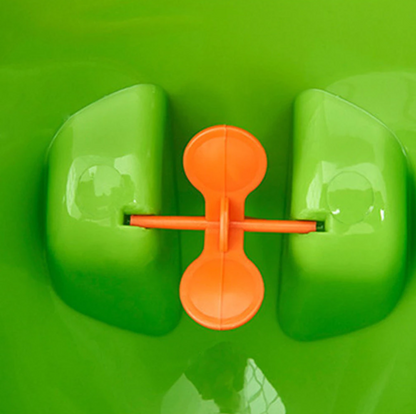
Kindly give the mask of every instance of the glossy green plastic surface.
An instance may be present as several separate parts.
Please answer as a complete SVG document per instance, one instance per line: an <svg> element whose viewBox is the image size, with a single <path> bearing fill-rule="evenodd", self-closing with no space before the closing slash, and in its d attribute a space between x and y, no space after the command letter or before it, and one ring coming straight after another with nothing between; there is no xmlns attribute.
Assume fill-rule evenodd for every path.
<svg viewBox="0 0 416 414"><path fill-rule="evenodd" d="M325 221L325 231L303 235L290 235L282 259L282 271L279 310L280 320L285 331L293 337L306 340L346 333L378 321L388 314L396 303L402 290L405 273L407 250L407 165L404 152L393 133L371 115L338 97L323 91L309 90L298 98L295 107L291 212L291 216L298 219Z"/></svg>
<svg viewBox="0 0 416 414"><path fill-rule="evenodd" d="M63 299L77 310L111 324L138 332L154 335L166 334L177 325L181 312L178 294L180 273L178 233L134 228L124 225L124 216L130 214L175 214L175 197L172 162L166 135L166 97L161 89L151 85L138 85L108 96L77 113L66 122L55 137L48 158L48 190L46 214L47 218L46 231L48 259L53 284Z"/></svg>
<svg viewBox="0 0 416 414"><path fill-rule="evenodd" d="M409 214L409 262L404 292L390 314L381 321L351 333L305 343L286 336L279 323L278 305L282 236L273 234L247 234L245 250L265 278L265 300L255 319L231 332L215 332L202 328L183 314L178 326L168 334L157 337L112 326L72 309L54 292L46 258L46 224L45 157L54 136L71 115L106 96L133 85L147 83L160 85L169 97L179 214L203 214L202 196L187 181L182 168L182 151L193 135L207 126L225 123L246 129L259 139L268 155L268 172L262 184L247 200L246 211L250 217L289 218L288 204L294 100L306 89L316 88L329 91L366 110L387 126L405 147L409 163L409 210L414 212L412 176L416 161L416 33L414 0L354 0L344 1L242 0L200 2L187 0L179 2L134 0L57 0L53 1L3 0L0 5L0 184L2 225L0 235L0 413L9 414L200 414L212 413L291 414L415 414L416 377L416 290L414 261L414 214ZM181 232L182 269L200 254L203 244L203 233Z"/></svg>

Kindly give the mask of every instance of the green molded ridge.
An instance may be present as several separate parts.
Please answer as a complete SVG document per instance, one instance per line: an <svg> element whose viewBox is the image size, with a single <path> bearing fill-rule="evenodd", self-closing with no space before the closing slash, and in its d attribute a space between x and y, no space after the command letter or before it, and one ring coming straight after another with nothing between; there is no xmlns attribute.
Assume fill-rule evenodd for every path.
<svg viewBox="0 0 416 414"><path fill-rule="evenodd" d="M152 335L161 335L176 327L181 313L178 291L180 275L178 233L173 231L147 230L123 225L127 214L175 214L175 206L173 177L166 137L166 96L160 88L152 85L138 85L105 97L72 116L57 133L49 154L47 217L47 251L53 285L64 301L81 312L115 326Z"/></svg>
<svg viewBox="0 0 416 414"><path fill-rule="evenodd" d="M303 93L297 100L295 107L294 155L291 206L292 218L325 221L325 232L288 236L286 249L283 258L279 310L280 321L284 330L291 336L304 340L309 340L342 334L370 325L382 319L392 310L401 293L405 274L407 242L407 173L406 159L402 148L393 133L380 122L368 113L340 98L320 90L310 90Z"/></svg>

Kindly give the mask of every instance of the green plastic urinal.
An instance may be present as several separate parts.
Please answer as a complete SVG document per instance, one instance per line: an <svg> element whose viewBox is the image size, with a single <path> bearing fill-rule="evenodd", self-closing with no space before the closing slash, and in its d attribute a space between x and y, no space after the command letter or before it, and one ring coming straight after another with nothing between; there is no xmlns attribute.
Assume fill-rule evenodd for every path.
<svg viewBox="0 0 416 414"><path fill-rule="evenodd" d="M416 154L416 4L407 0L294 2L289 0L197 1L65 0L49 1L3 0L0 5L0 214L0 414L414 414L416 381L415 182Z"/></svg>

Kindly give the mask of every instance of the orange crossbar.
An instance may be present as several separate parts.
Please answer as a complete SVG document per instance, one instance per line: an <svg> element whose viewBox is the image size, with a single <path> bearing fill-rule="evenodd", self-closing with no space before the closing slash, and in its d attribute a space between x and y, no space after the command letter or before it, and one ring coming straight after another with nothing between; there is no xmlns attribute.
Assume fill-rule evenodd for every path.
<svg viewBox="0 0 416 414"><path fill-rule="evenodd" d="M207 221L205 217L169 216L134 215L130 215L130 225L145 228L173 229L180 230L205 230L208 228L217 228L221 224L217 221ZM250 232L265 232L288 233L299 233L304 234L317 231L317 221L273 220L246 218L242 221L231 221L229 224L230 228L239 229Z"/></svg>

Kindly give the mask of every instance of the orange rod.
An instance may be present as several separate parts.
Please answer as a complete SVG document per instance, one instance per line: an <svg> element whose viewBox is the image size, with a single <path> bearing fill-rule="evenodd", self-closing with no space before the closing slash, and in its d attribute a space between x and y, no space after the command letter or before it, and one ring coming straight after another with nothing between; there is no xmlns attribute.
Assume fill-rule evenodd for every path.
<svg viewBox="0 0 416 414"><path fill-rule="evenodd" d="M307 233L316 231L316 222L314 221L279 220L251 219L246 219L242 222L231 222L231 226L234 228L241 228L245 231L254 232L266 232L289 233Z"/></svg>
<svg viewBox="0 0 416 414"><path fill-rule="evenodd" d="M205 217L198 217L176 216L157 216L135 215L130 215L130 225L135 226L147 228L173 229L180 230L205 230L207 227L207 222Z"/></svg>
<svg viewBox="0 0 416 414"><path fill-rule="evenodd" d="M135 215L130 215L130 225L146 228L175 229L178 230L204 230L208 227L219 227L219 222L209 222L203 217L169 216L157 216ZM242 229L249 232L265 232L288 233L307 233L317 231L317 223L314 221L276 220L250 219L245 219L244 221L238 222L230 222L230 227L236 229Z"/></svg>

